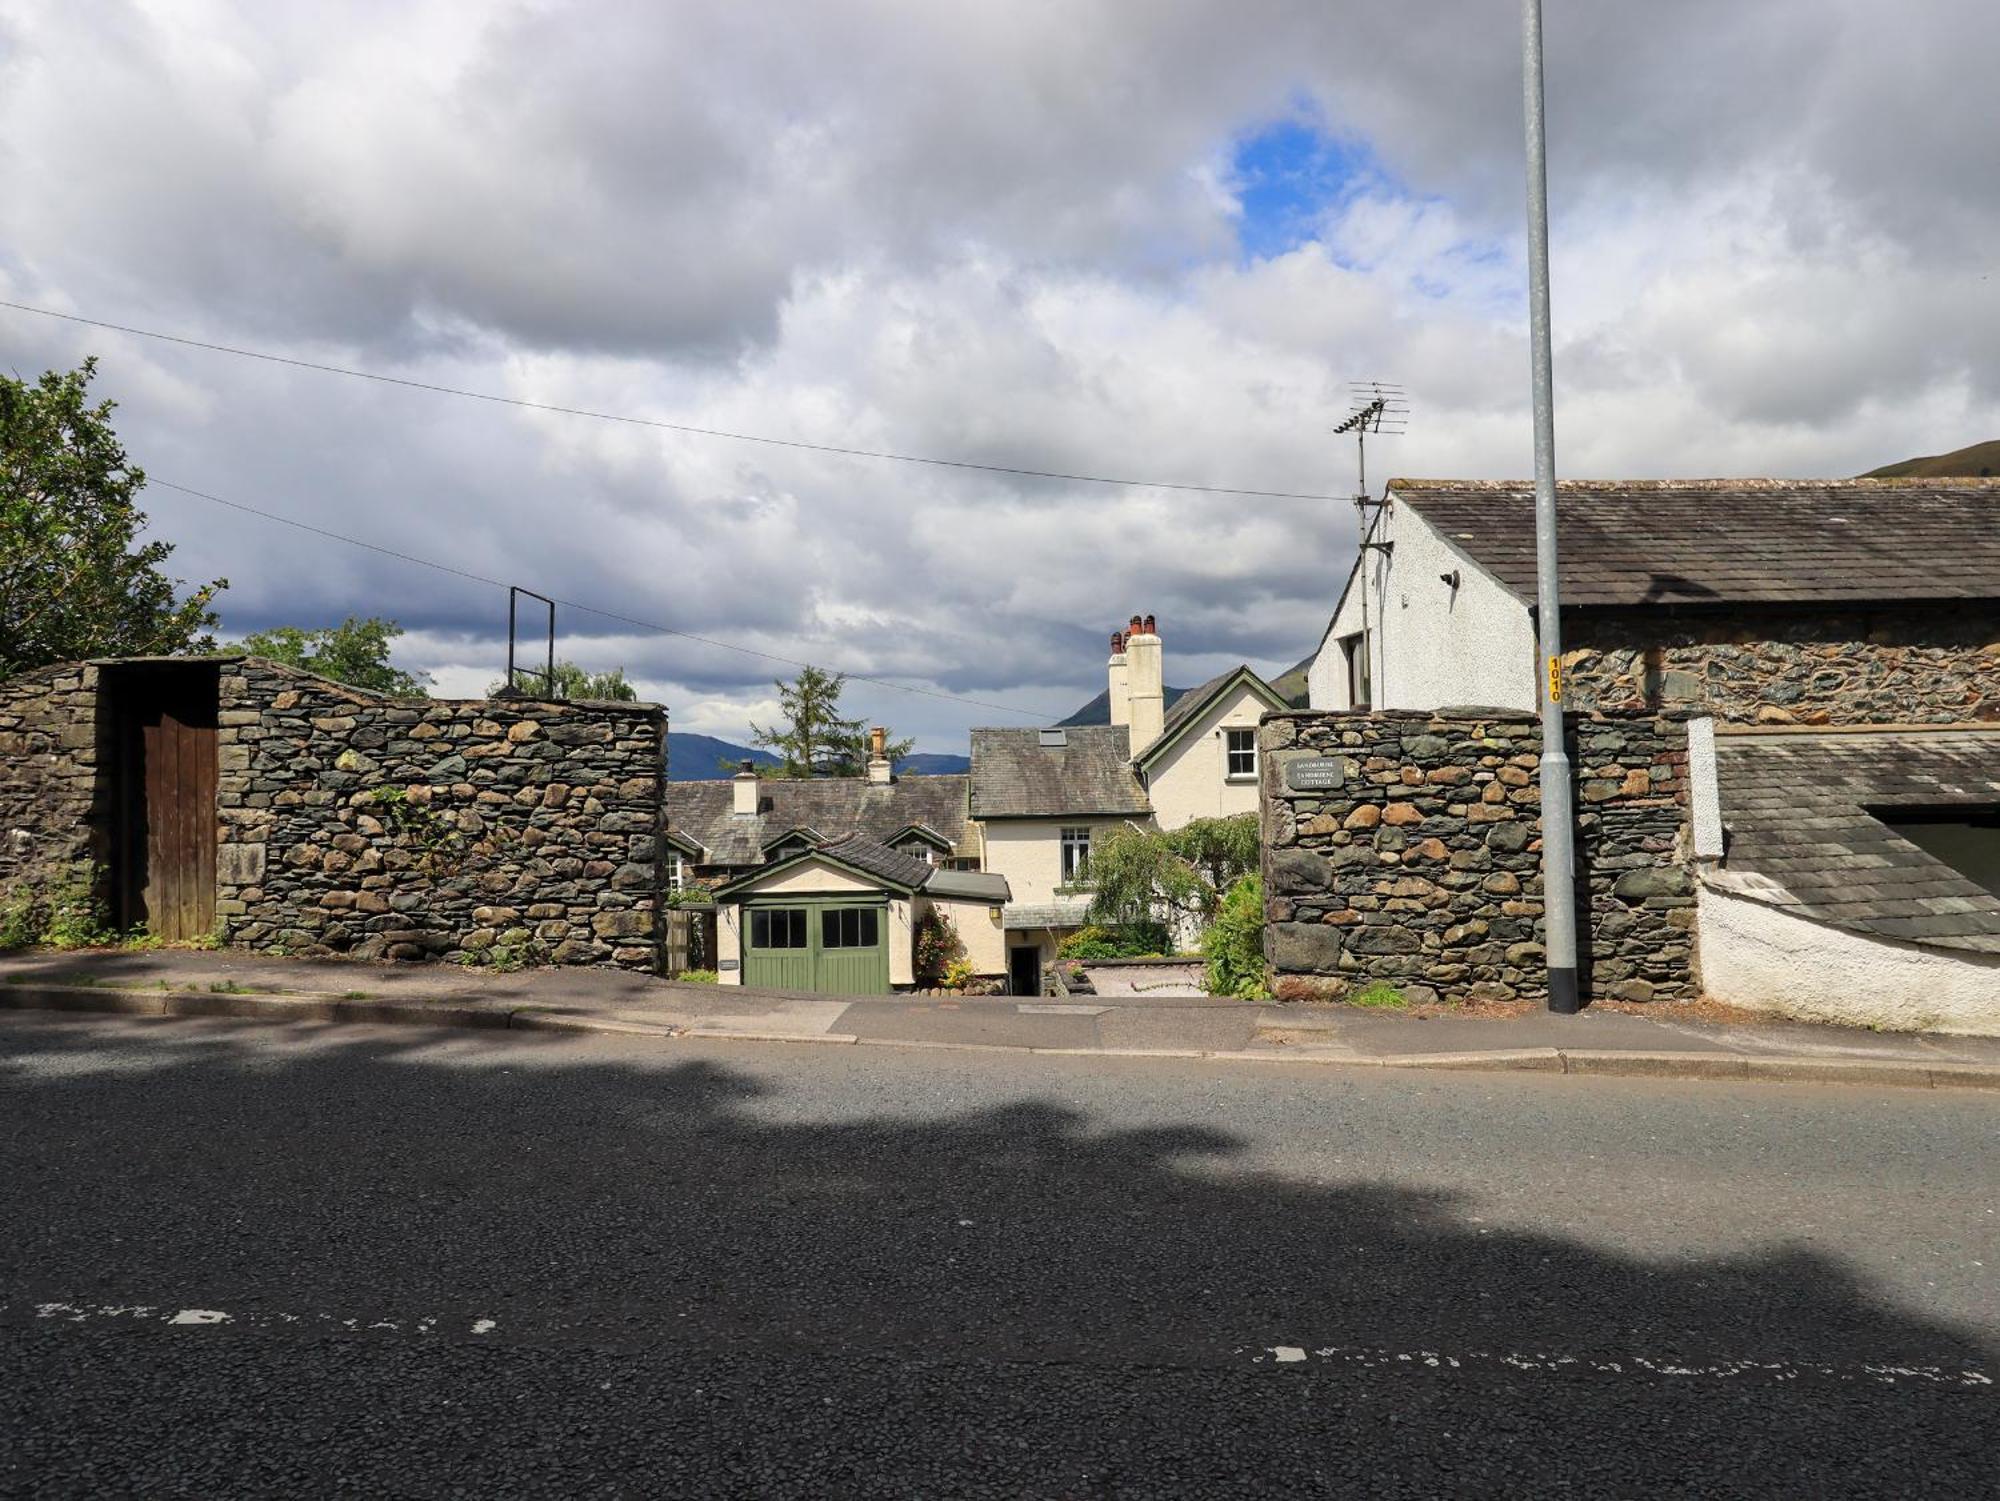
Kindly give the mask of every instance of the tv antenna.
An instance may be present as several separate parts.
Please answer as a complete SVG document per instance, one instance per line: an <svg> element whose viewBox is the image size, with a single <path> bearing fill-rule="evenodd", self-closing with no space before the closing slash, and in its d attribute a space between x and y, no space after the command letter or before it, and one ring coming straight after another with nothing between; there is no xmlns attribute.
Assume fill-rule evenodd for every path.
<svg viewBox="0 0 2000 1501"><path fill-rule="evenodd" d="M1400 435L1406 431L1409 412L1408 397L1400 385L1371 381L1351 383L1351 413L1333 429L1336 435L1352 432L1357 440L1357 498L1364 502L1370 497L1366 474L1366 438L1371 432L1380 435Z"/></svg>
<svg viewBox="0 0 2000 1501"><path fill-rule="evenodd" d="M1361 622L1359 662L1350 668L1350 708L1371 707L1375 684L1384 680L1386 645L1369 626L1369 585L1366 553L1374 549L1386 558L1393 550L1393 540L1373 541L1373 534L1388 499L1374 500L1368 488L1366 468L1366 438L1372 433L1379 436L1401 435L1406 431L1410 405L1401 385L1374 381L1354 382L1350 387L1351 412L1333 430L1336 435L1354 434L1357 445L1357 486L1355 502L1360 560L1357 565Z"/></svg>

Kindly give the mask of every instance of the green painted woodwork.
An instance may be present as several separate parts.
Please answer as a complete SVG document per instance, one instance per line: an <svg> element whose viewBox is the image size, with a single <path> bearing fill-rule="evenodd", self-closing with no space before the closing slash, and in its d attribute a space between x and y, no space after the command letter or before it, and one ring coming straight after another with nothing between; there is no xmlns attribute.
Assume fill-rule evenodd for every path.
<svg viewBox="0 0 2000 1501"><path fill-rule="evenodd" d="M745 901L740 918L743 941L743 983L749 987L794 989L834 995L881 995L890 993L889 962L889 914L886 902L842 897L773 897Z"/></svg>

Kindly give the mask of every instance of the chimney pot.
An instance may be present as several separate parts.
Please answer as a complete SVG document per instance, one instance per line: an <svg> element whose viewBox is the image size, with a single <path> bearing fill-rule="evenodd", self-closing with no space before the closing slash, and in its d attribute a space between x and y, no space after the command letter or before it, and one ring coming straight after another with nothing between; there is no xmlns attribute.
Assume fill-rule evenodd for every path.
<svg viewBox="0 0 2000 1501"><path fill-rule="evenodd" d="M732 813L736 815L754 815L758 811L761 794L761 788L751 760L747 759L740 762L740 770L732 779Z"/></svg>
<svg viewBox="0 0 2000 1501"><path fill-rule="evenodd" d="M866 769L869 782L876 784L889 784L893 778L893 767L886 754L886 726L872 726L869 734L870 756Z"/></svg>
<svg viewBox="0 0 2000 1501"><path fill-rule="evenodd" d="M1144 619L1143 630L1145 634L1154 635L1158 634L1155 617L1149 613Z"/></svg>

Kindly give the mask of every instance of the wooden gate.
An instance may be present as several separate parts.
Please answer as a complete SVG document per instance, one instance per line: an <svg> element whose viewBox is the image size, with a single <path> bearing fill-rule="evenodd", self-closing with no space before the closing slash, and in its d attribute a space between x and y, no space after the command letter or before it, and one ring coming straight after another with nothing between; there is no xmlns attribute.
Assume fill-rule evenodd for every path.
<svg viewBox="0 0 2000 1501"><path fill-rule="evenodd" d="M132 664L105 675L115 712L119 797L112 882L117 921L128 930L143 923L148 933L168 941L184 941L207 935L215 924L218 669L206 664Z"/></svg>

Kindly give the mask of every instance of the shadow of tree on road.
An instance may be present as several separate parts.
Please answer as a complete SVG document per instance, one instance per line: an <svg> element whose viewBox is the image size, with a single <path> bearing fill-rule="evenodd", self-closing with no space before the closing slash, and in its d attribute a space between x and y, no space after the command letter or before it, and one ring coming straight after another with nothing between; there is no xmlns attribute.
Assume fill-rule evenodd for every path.
<svg viewBox="0 0 2000 1501"><path fill-rule="evenodd" d="M782 1096L742 1071L668 1051L609 1062L522 1037L394 1040L337 1031L160 1024L144 1061L109 1046L134 1024L59 1022L8 1032L0 1088L9 1166L0 1179L9 1346L24 1337L84 1388L51 1390L47 1366L7 1376L28 1445L97 1443L111 1466L122 1434L142 1434L155 1456L225 1442L246 1490L275 1482L271 1456L334 1441L350 1398L422 1435L449 1391L450 1432L470 1423L481 1443L343 1451L344 1476L388 1475L406 1488L527 1476L557 1487L556 1455L586 1455L599 1476L665 1465L690 1489L764 1489L748 1475L825 1494L1260 1492L1364 1485L1373 1490L1678 1488L1826 1492L1990 1488L1995 1399L1959 1377L1995 1366L1979 1335L1891 1307L1839 1260L1797 1246L1742 1258L1643 1261L1545 1234L1473 1225L1453 1197L1380 1182L1304 1183L1232 1164L1246 1143L1209 1123L1110 1131L1076 1108L1041 1099L957 1110L888 1099L867 1119L786 1118ZM134 1351L187 1361L187 1332L143 1329L114 1358L49 1355L65 1337L19 1315L19 1304L54 1297L259 1311L443 1322L422 1354L358 1337L288 1354L270 1377L254 1330L220 1333L198 1394L164 1381ZM573 1363L617 1355L657 1383L571 1381ZM205 1401L256 1414L254 1430L203 1423ZM499 1320L506 1345L463 1335L473 1314ZM279 1390L232 1391L248 1370ZM922 1080L910 1061L879 1079Z"/></svg>

